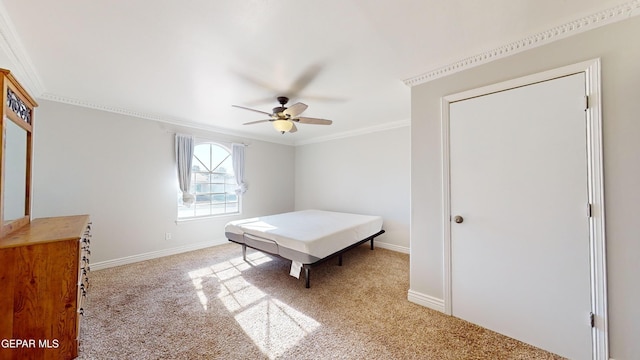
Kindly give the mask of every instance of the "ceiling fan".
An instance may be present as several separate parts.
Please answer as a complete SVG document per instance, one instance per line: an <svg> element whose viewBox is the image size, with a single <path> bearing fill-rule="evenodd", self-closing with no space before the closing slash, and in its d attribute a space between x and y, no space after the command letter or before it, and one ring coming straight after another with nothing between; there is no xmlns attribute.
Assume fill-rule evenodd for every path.
<svg viewBox="0 0 640 360"><path fill-rule="evenodd" d="M253 109L237 105L231 105L234 107L256 112L267 115L271 118L244 123L243 125L248 125L265 122L272 122L275 129L283 134L286 132L292 133L297 131L296 123L323 125L328 125L333 124L331 120L306 117L299 117L299 115L306 110L308 106L306 104L299 102L294 104L289 107L285 107L289 100L289 98L284 96L280 96L276 98L280 105L280 106L273 108L271 113Z"/></svg>

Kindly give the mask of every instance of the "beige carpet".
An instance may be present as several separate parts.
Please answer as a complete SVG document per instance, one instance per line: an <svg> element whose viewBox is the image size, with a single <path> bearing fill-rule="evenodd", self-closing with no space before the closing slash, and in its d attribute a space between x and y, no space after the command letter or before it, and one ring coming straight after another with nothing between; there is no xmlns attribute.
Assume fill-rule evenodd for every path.
<svg viewBox="0 0 640 360"><path fill-rule="evenodd" d="M337 261L328 261L311 270L311 289L305 289L303 277L296 279L289 275L290 262L249 250L250 263L243 262L240 245L228 244L199 251L93 272L86 313L81 324L81 359L560 359L553 355L450 316L411 303L407 300L409 260L408 255L378 248L371 252L366 244L345 254L343 267L336 266Z"/></svg>

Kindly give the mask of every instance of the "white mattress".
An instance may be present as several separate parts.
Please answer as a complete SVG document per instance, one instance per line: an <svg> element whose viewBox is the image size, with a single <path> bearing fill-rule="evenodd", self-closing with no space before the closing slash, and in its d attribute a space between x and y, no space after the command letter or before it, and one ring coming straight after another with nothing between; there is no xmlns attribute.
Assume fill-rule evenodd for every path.
<svg viewBox="0 0 640 360"><path fill-rule="evenodd" d="M225 228L225 232L243 237L247 235L273 241L280 247L287 248L319 258L323 258L362 240L382 230L383 219L379 216L364 215L316 210L305 210L274 215L234 221L228 223Z"/></svg>

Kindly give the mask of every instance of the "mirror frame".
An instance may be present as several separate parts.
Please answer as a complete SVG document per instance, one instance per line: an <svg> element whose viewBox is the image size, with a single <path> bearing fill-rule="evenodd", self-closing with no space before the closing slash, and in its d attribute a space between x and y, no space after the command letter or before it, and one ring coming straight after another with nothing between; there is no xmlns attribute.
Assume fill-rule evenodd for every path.
<svg viewBox="0 0 640 360"><path fill-rule="evenodd" d="M2 118L0 122L0 232L0 237L3 237L24 226L30 223L31 217L31 191L32 157L33 141L32 143L34 108L38 106L35 101L17 81L8 69L0 69L0 81L2 85ZM4 219L4 201L5 175L6 171L5 167L6 125L7 121L11 121L27 132L27 147L26 151L27 157L26 169L25 210L25 214L23 217L5 222ZM10 98L9 93L15 95Z"/></svg>

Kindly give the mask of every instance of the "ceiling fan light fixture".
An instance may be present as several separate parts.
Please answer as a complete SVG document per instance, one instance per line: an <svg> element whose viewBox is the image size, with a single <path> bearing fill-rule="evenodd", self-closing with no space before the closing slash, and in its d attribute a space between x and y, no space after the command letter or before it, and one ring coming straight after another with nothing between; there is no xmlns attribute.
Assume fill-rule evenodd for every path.
<svg viewBox="0 0 640 360"><path fill-rule="evenodd" d="M290 131L293 127L293 123L287 120L276 120L272 122L275 129L283 134Z"/></svg>
<svg viewBox="0 0 640 360"><path fill-rule="evenodd" d="M305 117L298 117L309 107L305 104L300 102L294 104L289 107L283 106L290 100L286 97L278 97L277 99L281 106L273 108L273 112L271 113L242 106L236 105L231 106L259 113L269 116L269 119L258 120L245 123L242 125L248 125L266 122L272 122L274 128L283 135L286 132L294 133L298 131L296 123L302 124L331 125L333 121L324 119Z"/></svg>

